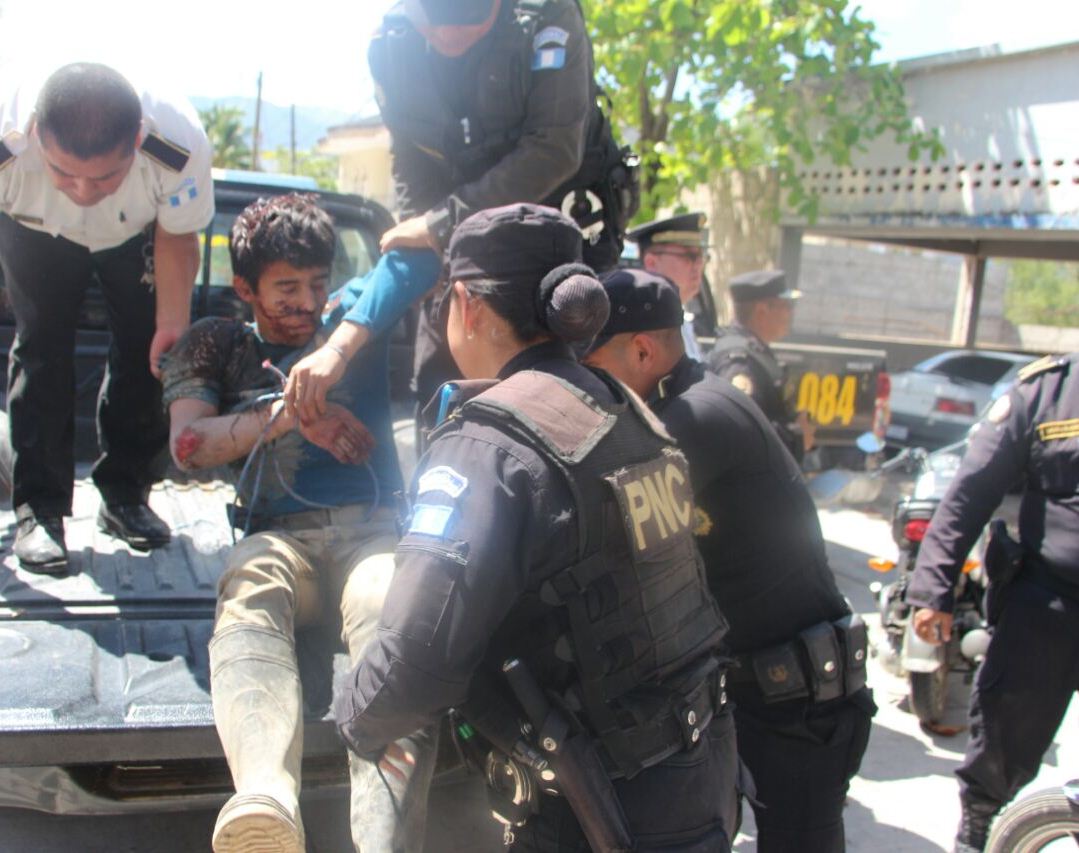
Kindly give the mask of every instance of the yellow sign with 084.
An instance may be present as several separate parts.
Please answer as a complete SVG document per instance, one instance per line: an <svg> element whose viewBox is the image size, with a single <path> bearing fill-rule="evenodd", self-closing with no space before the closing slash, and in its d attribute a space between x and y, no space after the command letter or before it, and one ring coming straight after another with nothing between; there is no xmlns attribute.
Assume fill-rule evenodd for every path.
<svg viewBox="0 0 1079 853"><path fill-rule="evenodd" d="M841 377L831 373L822 375L811 371L803 375L799 383L797 402L797 411L806 411L813 420L822 426L829 426L838 418L844 427L849 425L855 413L855 403L857 388L857 380L855 376L849 375Z"/></svg>

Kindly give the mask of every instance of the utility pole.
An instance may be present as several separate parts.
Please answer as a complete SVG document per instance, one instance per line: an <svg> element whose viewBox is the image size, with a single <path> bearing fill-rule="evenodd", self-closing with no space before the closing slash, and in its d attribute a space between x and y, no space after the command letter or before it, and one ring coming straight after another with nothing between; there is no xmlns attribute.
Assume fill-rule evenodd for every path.
<svg viewBox="0 0 1079 853"><path fill-rule="evenodd" d="M295 111L295 104L292 104L290 110L290 174L297 174L296 128Z"/></svg>
<svg viewBox="0 0 1079 853"><path fill-rule="evenodd" d="M255 172L260 170L259 158L260 128L263 74L260 70L257 80L257 91L252 143L252 168Z"/></svg>

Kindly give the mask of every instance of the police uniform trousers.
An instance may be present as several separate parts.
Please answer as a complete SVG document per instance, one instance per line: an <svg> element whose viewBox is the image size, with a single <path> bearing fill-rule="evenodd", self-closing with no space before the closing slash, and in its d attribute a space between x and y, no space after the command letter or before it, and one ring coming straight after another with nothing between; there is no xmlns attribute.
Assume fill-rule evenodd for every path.
<svg viewBox="0 0 1079 853"><path fill-rule="evenodd" d="M0 254L7 295L16 323L16 337L9 356L8 406L13 454L13 506L29 505L38 515L70 515L73 491L76 376L74 352L79 312L92 279L98 280L104 298L110 335L106 367L96 403L100 454L91 474L106 503L138 503L156 478L168 434L159 383L149 371L149 349L155 330L155 295L144 280L153 243L144 233L114 248L93 252L72 241L22 226L6 215L0 215Z"/></svg>
<svg viewBox="0 0 1079 853"><path fill-rule="evenodd" d="M1034 777L1079 684L1079 600L1053 591L1028 576L1021 575L1003 591L1004 602L984 661L977 672L970 707L970 738L963 764L956 770L963 799L993 811L1010 801L1019 789Z"/></svg>
<svg viewBox="0 0 1079 853"><path fill-rule="evenodd" d="M757 853L842 853L845 849L843 808L851 779L857 772L868 743L872 717L876 709L868 689L843 698L815 704L801 699L765 704L756 685L749 683L732 685L740 757L752 775L756 790L753 806L758 832Z"/></svg>
<svg viewBox="0 0 1079 853"><path fill-rule="evenodd" d="M614 787L640 853L725 853L737 831L742 783L733 715L725 709L713 721L694 748L676 754L628 779L615 780ZM541 795L539 814L530 819L523 827L514 829L513 851L535 851L539 853L587 853L591 850L572 811L563 798Z"/></svg>

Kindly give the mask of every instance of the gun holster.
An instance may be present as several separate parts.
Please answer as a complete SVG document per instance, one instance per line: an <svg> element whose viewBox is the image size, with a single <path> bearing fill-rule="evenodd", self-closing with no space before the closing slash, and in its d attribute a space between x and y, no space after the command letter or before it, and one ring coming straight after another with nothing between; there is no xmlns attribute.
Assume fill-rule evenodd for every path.
<svg viewBox="0 0 1079 853"><path fill-rule="evenodd" d="M984 564L989 583L985 599L986 620L990 625L994 625L999 617L1003 604L1003 593L1014 580L1023 568L1024 552L1022 544L1012 539L1003 520L998 518L991 521L989 525L989 536L984 555Z"/></svg>

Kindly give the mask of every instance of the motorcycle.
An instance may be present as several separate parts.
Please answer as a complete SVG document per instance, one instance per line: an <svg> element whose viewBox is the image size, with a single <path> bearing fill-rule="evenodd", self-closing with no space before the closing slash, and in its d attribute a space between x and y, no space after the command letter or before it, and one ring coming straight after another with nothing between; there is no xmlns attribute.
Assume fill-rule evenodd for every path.
<svg viewBox="0 0 1079 853"><path fill-rule="evenodd" d="M1061 848L1074 850L1076 841L1079 837L1079 779L1070 781L1061 787L1037 792L1024 797L1005 809L995 820L985 849L986 853L1032 853L1050 848L1053 842L1068 840Z"/></svg>
<svg viewBox="0 0 1079 853"><path fill-rule="evenodd" d="M913 630L912 608L904 599L914 570L919 550L933 515L954 476L966 446L965 440L932 452L917 447L906 448L878 469L879 475L902 469L915 477L912 495L897 500L893 510L891 532L898 551L898 560L876 557L868 561L870 568L883 573L898 569L896 579L888 583L875 582L869 586L877 600L883 635L874 650L883 667L894 675L908 678L910 707L921 723L930 728L936 728L944 717L949 673L963 673L970 677L986 653L990 636L984 606L987 579L981 556L984 552L987 535L984 531L966 561L956 591L953 627L949 641L935 645L922 640Z"/></svg>

